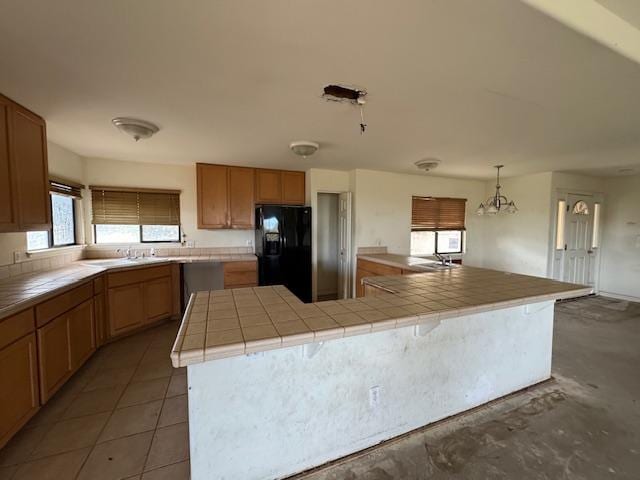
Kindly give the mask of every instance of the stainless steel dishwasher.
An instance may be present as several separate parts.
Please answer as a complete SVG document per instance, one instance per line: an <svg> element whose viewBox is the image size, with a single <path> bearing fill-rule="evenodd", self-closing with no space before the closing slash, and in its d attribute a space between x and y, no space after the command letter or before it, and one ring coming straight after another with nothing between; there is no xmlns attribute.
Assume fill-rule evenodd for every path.
<svg viewBox="0 0 640 480"><path fill-rule="evenodd" d="M192 293L200 291L219 290L224 288L223 264L220 262L196 262L183 264L183 283L185 303L186 304Z"/></svg>

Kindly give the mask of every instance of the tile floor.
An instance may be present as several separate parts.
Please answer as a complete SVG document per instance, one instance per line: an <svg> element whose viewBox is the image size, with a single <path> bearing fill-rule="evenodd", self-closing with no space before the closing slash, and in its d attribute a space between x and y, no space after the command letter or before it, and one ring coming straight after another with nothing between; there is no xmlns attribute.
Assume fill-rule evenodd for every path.
<svg viewBox="0 0 640 480"><path fill-rule="evenodd" d="M189 444L188 437L186 369L173 369L168 356L177 331L177 323L170 323L110 344L99 350L87 363L0 452L0 480L77 480L114 480L118 479L143 480L183 480L189 478Z"/></svg>

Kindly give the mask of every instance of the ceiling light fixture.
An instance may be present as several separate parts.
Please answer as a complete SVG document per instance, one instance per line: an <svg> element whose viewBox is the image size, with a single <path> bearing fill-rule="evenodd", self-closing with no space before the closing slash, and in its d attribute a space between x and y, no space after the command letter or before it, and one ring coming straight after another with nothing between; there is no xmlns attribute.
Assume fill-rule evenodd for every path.
<svg viewBox="0 0 640 480"><path fill-rule="evenodd" d="M514 214L518 212L518 210L513 201L509 201L506 196L502 195L500 191L501 187L500 183L500 169L504 167L504 165L496 165L497 172L496 189L495 194L487 199L485 203L480 204L476 211L476 215L495 215L499 213L505 213Z"/></svg>
<svg viewBox="0 0 640 480"><path fill-rule="evenodd" d="M293 141L289 146L292 151L297 155L301 156L305 159L315 153L319 148L319 144L315 142L305 141Z"/></svg>
<svg viewBox="0 0 640 480"><path fill-rule="evenodd" d="M417 168L426 172L428 172L438 167L440 163L440 160L435 158L425 158L414 163L414 164Z"/></svg>
<svg viewBox="0 0 640 480"><path fill-rule="evenodd" d="M122 117L117 117L112 120L113 125L117 127L122 132L134 138L136 142L141 139L149 138L159 131L159 127L152 123L137 119Z"/></svg>

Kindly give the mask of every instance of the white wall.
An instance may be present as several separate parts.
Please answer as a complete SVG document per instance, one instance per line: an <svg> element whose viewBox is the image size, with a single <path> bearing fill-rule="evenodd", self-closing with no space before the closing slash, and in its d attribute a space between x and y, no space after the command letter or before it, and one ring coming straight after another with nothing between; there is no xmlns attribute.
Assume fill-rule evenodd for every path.
<svg viewBox="0 0 640 480"><path fill-rule="evenodd" d="M48 152L49 174L58 176L81 183L83 182L84 172L82 157L52 142L48 142L47 146ZM0 265L9 265L14 263L14 252L24 252L27 248L26 233L22 232L16 233L0 233Z"/></svg>
<svg viewBox="0 0 640 480"><path fill-rule="evenodd" d="M485 219L475 216L475 209L485 198L485 182L478 180L470 180L422 175L409 175L367 170L355 170L352 180L354 190L355 226L355 248L380 245L388 247L389 252L394 253L406 254L410 252L411 208L412 196L436 196L466 198L467 251L464 264L482 266L483 251L482 244Z"/></svg>
<svg viewBox="0 0 640 480"><path fill-rule="evenodd" d="M337 293L338 279L338 211L339 205L338 198L338 194L323 193L319 193L317 197L317 261L317 295L327 295Z"/></svg>
<svg viewBox="0 0 640 480"><path fill-rule="evenodd" d="M197 230L196 192L196 164L187 166L149 163L131 162L94 158L86 158L85 163L85 181L87 185L176 189L181 190L180 201L180 214L183 232L187 235L186 240L194 240L197 247L247 246L247 241L253 245L254 237L254 230ZM85 199L86 221L87 232L91 231L90 217L91 213L89 196ZM89 234L86 239L89 244L92 240Z"/></svg>
<svg viewBox="0 0 640 480"><path fill-rule="evenodd" d="M635 176L608 178L605 182L605 198L603 218L602 254L600 276L600 291L604 294L612 294L640 301L640 174Z"/></svg>
<svg viewBox="0 0 640 480"><path fill-rule="evenodd" d="M501 178L502 194L515 202L519 212L513 215L508 214L491 216L487 215L480 217L485 223L484 238L484 253L483 266L494 269L543 277L547 275L547 269L550 232L552 172L506 178ZM487 197L495 193L495 180L485 182Z"/></svg>

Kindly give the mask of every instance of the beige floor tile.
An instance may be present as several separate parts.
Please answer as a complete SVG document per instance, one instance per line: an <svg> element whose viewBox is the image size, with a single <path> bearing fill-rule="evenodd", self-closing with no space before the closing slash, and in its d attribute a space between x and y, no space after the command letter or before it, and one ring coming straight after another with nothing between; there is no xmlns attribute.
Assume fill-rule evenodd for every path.
<svg viewBox="0 0 640 480"><path fill-rule="evenodd" d="M74 479L86 458L89 454L91 447L80 449L61 454L51 456L20 465L12 480L59 480Z"/></svg>
<svg viewBox="0 0 640 480"><path fill-rule="evenodd" d="M99 443L130 435L141 433L155 429L162 406L162 400L161 400L115 410L99 438Z"/></svg>
<svg viewBox="0 0 640 480"><path fill-rule="evenodd" d="M168 377L163 378L133 383L129 384L123 394L118 403L118 408L136 405L164 398L166 393L170 378Z"/></svg>
<svg viewBox="0 0 640 480"><path fill-rule="evenodd" d="M127 367L123 368L117 368L100 371L88 384L83 391L88 391L120 385L127 384L131 379L134 373L135 369L134 367Z"/></svg>
<svg viewBox="0 0 640 480"><path fill-rule="evenodd" d="M188 407L187 394L177 396L165 399L158 424L158 427L163 427L188 421Z"/></svg>
<svg viewBox="0 0 640 480"><path fill-rule="evenodd" d="M142 480L189 480L190 476L190 465L189 461L186 461L170 465L154 470L146 472L142 475Z"/></svg>
<svg viewBox="0 0 640 480"><path fill-rule="evenodd" d="M169 348L163 347L159 347L149 348L144 354L141 359L141 363L147 363L156 362L164 360L170 356L171 345ZM174 341L175 339L175 333L174 335Z"/></svg>
<svg viewBox="0 0 640 480"><path fill-rule="evenodd" d="M0 467L0 480L11 480L18 469L20 467L17 465L12 465L14 466Z"/></svg>
<svg viewBox="0 0 640 480"><path fill-rule="evenodd" d="M139 364L143 357L145 353L144 349L140 351L133 351L113 353L107 357L103 364L103 369L124 368L131 367L135 367Z"/></svg>
<svg viewBox="0 0 640 480"><path fill-rule="evenodd" d="M108 420L110 413L101 413L99 414L81 417L60 422L54 425L34 451L32 455L34 459L78 449L92 445L96 440L102 429Z"/></svg>
<svg viewBox="0 0 640 480"><path fill-rule="evenodd" d="M171 397L187 393L187 377L185 373L181 375L175 375L171 377L168 389L167 390L166 397Z"/></svg>
<svg viewBox="0 0 640 480"><path fill-rule="evenodd" d="M12 465L26 461L30 456L36 447L52 426L51 424L44 424L28 428L24 428L13 437L7 445L0 450L0 465L5 466Z"/></svg>
<svg viewBox="0 0 640 480"><path fill-rule="evenodd" d="M145 468L145 471L155 469L164 466L183 461L189 459L189 444L188 427L187 423L181 423L156 430Z"/></svg>
<svg viewBox="0 0 640 480"><path fill-rule="evenodd" d="M167 355L166 359L139 365L133 377L133 382L136 382L161 378L171 376L173 368L169 356Z"/></svg>
<svg viewBox="0 0 640 480"><path fill-rule="evenodd" d="M97 445L91 453L77 478L81 480L118 480L138 474L142 472L146 456L153 437L152 431L114 440Z"/></svg>
<svg viewBox="0 0 640 480"><path fill-rule="evenodd" d="M48 423L54 423L60 420L62 416L78 394L65 391L59 391L48 401L32 419L28 422L27 426L31 426L40 425Z"/></svg>
<svg viewBox="0 0 640 480"><path fill-rule="evenodd" d="M115 408L119 398L125 388L125 385L117 385L113 387L103 388L82 393L77 396L66 411L63 417L65 419L104 412L113 410Z"/></svg>

